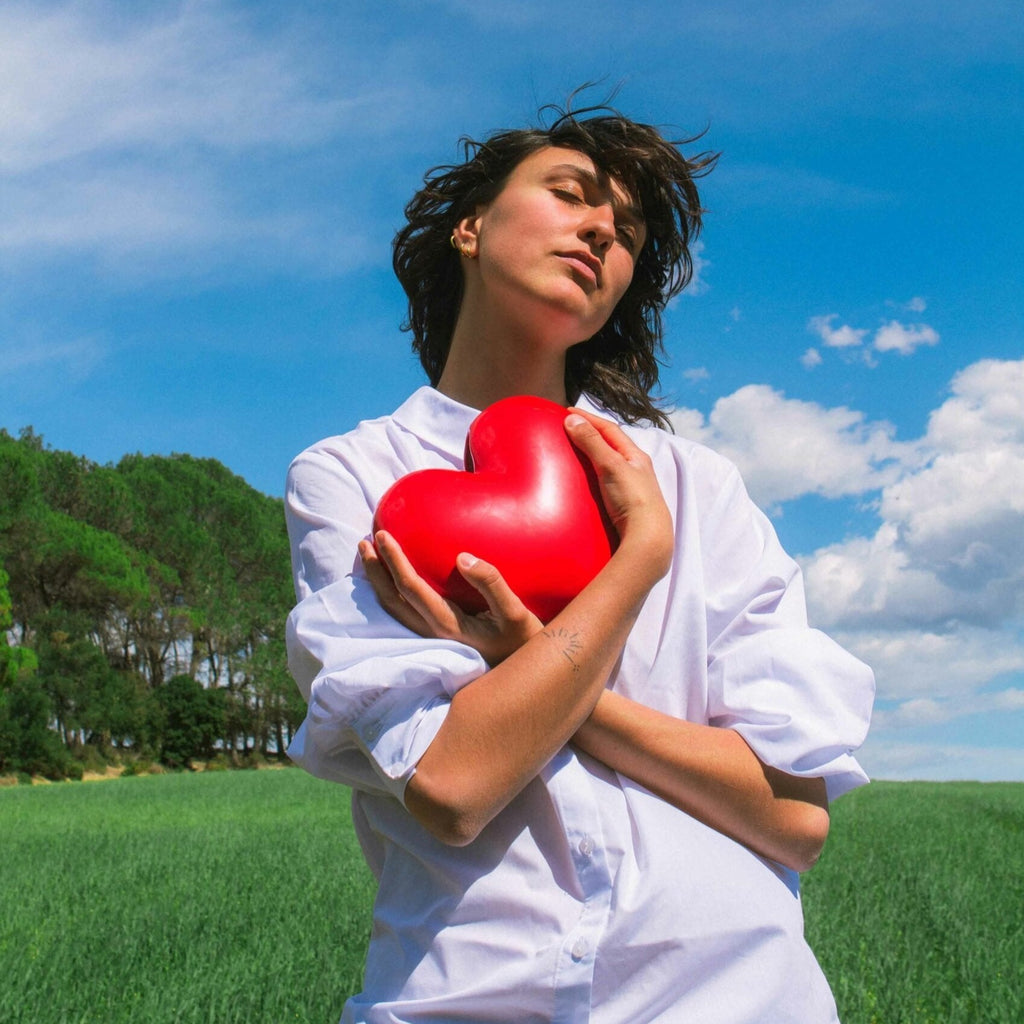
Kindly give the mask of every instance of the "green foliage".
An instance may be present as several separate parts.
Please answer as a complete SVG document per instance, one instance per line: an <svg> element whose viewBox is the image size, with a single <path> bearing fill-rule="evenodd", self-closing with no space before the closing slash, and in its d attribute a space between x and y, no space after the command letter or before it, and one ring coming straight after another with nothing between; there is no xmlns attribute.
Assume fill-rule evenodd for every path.
<svg viewBox="0 0 1024 1024"><path fill-rule="evenodd" d="M304 712L285 669L282 628L292 601L288 545L281 502L258 493L216 461L187 456L127 456L116 466L99 466L71 453L49 450L29 427L16 439L0 429L0 567L5 569L0 636L17 638L17 648L0 640L0 772L22 766L11 744L31 747L34 766L47 762L50 776L68 770L68 751L80 760L88 748L115 759L117 749L163 753L173 764L208 755L215 745L241 757L283 750ZM164 696L169 682L182 675L202 681L211 695L193 703L188 721L167 712L182 701L180 681ZM23 678L28 656L17 651L34 651L39 671L31 687ZM37 733L42 715L58 744ZM170 722L175 734L166 741L160 730Z"/></svg>
<svg viewBox="0 0 1024 1024"><path fill-rule="evenodd" d="M0 695L0 770L37 774L50 779L60 779L67 773L70 755L55 732L49 728L52 708L33 671L21 669L3 689Z"/></svg>
<svg viewBox="0 0 1024 1024"><path fill-rule="evenodd" d="M113 743L142 742L150 737L151 700L140 676L129 670L115 668L87 632L88 626L74 617L51 613L37 636L40 683L50 699L57 730L70 750L85 746L108 748Z"/></svg>
<svg viewBox="0 0 1024 1024"><path fill-rule="evenodd" d="M222 733L224 722L224 690L207 689L188 675L177 675L159 689L159 702L163 716L161 760L170 767L186 767L191 761L212 757L215 739Z"/></svg>
<svg viewBox="0 0 1024 1024"><path fill-rule="evenodd" d="M10 645L6 636L11 624L11 601L7 587L8 575L0 567L0 771L25 773L37 771L51 776L66 764L67 757L56 738L48 729L51 708L36 678L37 659L34 652L26 648Z"/></svg>

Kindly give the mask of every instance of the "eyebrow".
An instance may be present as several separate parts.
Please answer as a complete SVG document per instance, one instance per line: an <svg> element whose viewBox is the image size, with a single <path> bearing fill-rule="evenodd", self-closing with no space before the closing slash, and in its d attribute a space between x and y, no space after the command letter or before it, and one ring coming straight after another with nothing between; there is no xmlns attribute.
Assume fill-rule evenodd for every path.
<svg viewBox="0 0 1024 1024"><path fill-rule="evenodd" d="M597 190L610 192L601 176L591 169L572 163L564 163L552 166L548 170L548 176L553 177L567 173L585 181ZM617 202L612 194L612 206L617 214L631 221L637 226L645 225L645 220L641 208L631 201L625 203ZM610 175L604 175L605 180L612 180Z"/></svg>

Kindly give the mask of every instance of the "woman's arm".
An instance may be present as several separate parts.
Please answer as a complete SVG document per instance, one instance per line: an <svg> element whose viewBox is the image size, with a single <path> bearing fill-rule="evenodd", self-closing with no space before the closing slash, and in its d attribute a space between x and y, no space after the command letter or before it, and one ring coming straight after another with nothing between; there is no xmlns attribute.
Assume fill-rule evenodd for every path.
<svg viewBox="0 0 1024 1024"><path fill-rule="evenodd" d="M566 427L572 440L593 462L606 507L621 538L617 550L595 579L546 627L516 611L522 607L491 565L463 561L462 570L487 598L491 610L483 616L468 616L438 596L415 572L388 534L378 535L376 553L369 543L360 548L369 577L385 607L409 627L440 637L458 639L476 646L495 667L454 695L445 722L420 760L406 791L406 807L422 824L444 841L458 846L471 841L570 739L593 710L650 588L667 572L672 552L672 524L649 459L616 425L598 419L569 416Z"/></svg>
<svg viewBox="0 0 1024 1024"><path fill-rule="evenodd" d="M445 725L421 760L405 794L408 808L422 823L448 842L467 842L511 799L570 737L578 747L715 829L798 871L811 866L820 851L830 824L822 779L800 779L763 765L736 731L676 719L604 690L604 683L628 635L644 597L657 576L642 550L647 530L629 531L628 515L616 521L623 540L608 567L543 631L491 565L460 561L460 570L487 598L490 611L473 617L442 600L421 581L393 541L384 534L378 540L380 559L370 543L361 546L366 572L384 608L421 635L452 637L478 649L494 669L456 693ZM604 482L623 469L597 434L578 437L569 428L574 440L593 460L605 459ZM605 499L611 509L628 481L626 476ZM659 491L650 506L667 516ZM636 510L636 527L644 522Z"/></svg>
<svg viewBox="0 0 1024 1024"><path fill-rule="evenodd" d="M808 870L817 860L828 834L829 818L824 779L795 777L763 764L736 731L680 720L607 690L572 739L577 747L645 787L692 816L770 858L798 871Z"/></svg>

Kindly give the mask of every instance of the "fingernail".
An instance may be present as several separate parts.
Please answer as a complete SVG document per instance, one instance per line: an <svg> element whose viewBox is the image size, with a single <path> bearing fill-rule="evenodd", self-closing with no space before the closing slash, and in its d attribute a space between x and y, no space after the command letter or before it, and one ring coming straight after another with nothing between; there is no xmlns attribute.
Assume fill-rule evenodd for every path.
<svg viewBox="0 0 1024 1024"><path fill-rule="evenodd" d="M475 565L478 560L476 557L468 553L464 552L457 555L457 562L460 569L470 569Z"/></svg>
<svg viewBox="0 0 1024 1024"><path fill-rule="evenodd" d="M565 423L566 425L572 427L579 426L587 421L580 415L576 413L572 413L567 416Z"/></svg>

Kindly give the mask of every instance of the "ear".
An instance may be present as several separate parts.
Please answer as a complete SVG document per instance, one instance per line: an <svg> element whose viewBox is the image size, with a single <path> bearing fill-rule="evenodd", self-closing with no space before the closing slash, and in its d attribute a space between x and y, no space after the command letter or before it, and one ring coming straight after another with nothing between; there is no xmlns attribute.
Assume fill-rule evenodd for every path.
<svg viewBox="0 0 1024 1024"><path fill-rule="evenodd" d="M457 223L452 236L458 249L469 258L475 258L478 254L481 215L482 210L478 209L473 215L465 217Z"/></svg>

